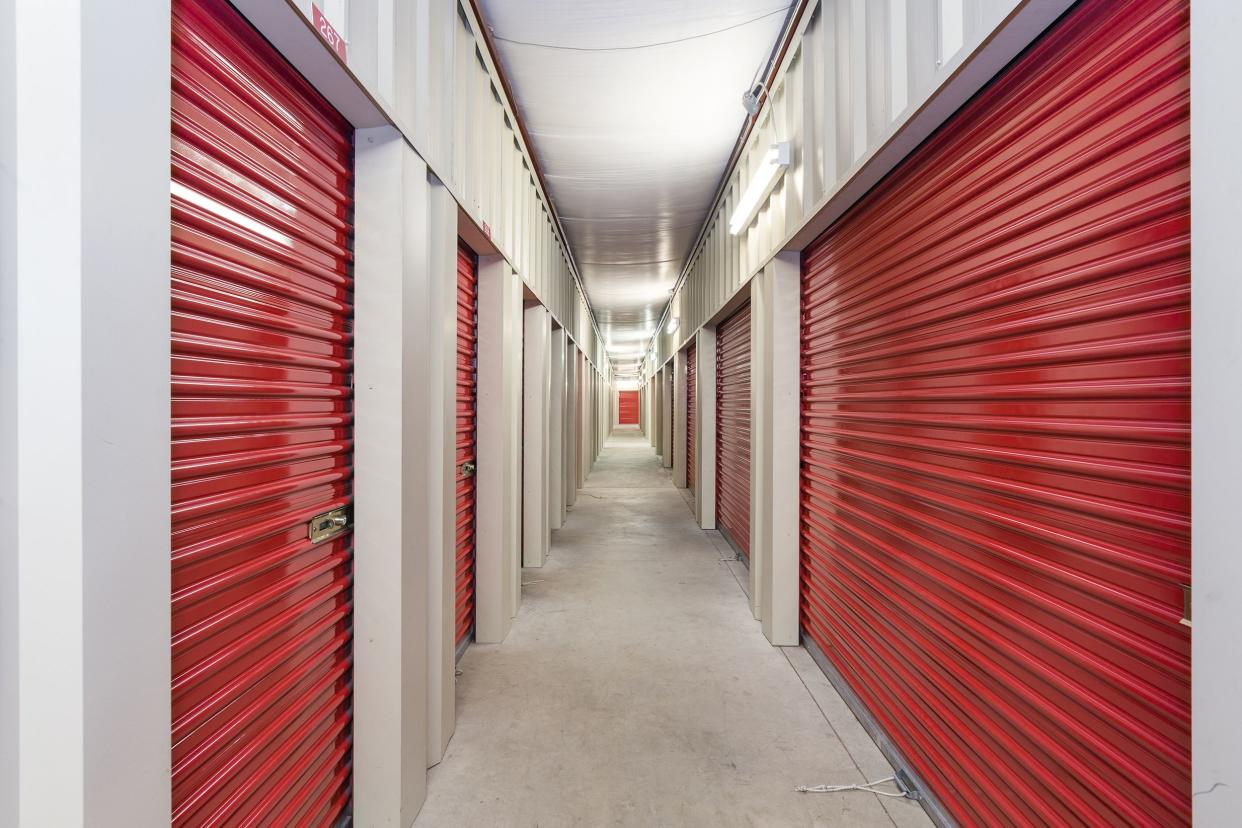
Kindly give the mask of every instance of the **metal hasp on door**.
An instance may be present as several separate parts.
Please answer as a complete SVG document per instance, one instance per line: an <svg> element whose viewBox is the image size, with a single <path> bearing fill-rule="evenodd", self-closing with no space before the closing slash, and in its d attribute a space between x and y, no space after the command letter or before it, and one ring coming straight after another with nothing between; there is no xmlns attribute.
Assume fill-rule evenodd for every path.
<svg viewBox="0 0 1242 828"><path fill-rule="evenodd" d="M717 526L748 561L750 553L750 456L751 400L750 365L751 357L751 306L749 301L717 327Z"/></svg>
<svg viewBox="0 0 1242 828"><path fill-rule="evenodd" d="M801 623L804 631L951 819L961 826L1107 825L1172 826L1190 824L1190 629L1180 622L1190 563L1188 2L1087 0L1066 15L805 252L802 290Z"/></svg>
<svg viewBox="0 0 1242 828"><path fill-rule="evenodd" d="M173 825L335 825L347 810L351 793L352 532L348 524L353 472L352 387L352 128L231 6L219 0L174 0L172 17L171 384L172 404L172 686L171 761Z"/></svg>
<svg viewBox="0 0 1242 828"><path fill-rule="evenodd" d="M622 390L618 392L618 425L638 425L638 390Z"/></svg>
<svg viewBox="0 0 1242 828"><path fill-rule="evenodd" d="M686 410L686 483L689 490L694 491L696 484L695 478L696 470L696 433L697 363L697 345L691 345L686 352L686 385L687 389Z"/></svg>
<svg viewBox="0 0 1242 828"><path fill-rule="evenodd" d="M456 425L456 500L455 523L456 571L455 640L459 657L470 639L474 628L475 609L476 439L477 360L477 262L474 252L459 242L457 257L457 278Z"/></svg>

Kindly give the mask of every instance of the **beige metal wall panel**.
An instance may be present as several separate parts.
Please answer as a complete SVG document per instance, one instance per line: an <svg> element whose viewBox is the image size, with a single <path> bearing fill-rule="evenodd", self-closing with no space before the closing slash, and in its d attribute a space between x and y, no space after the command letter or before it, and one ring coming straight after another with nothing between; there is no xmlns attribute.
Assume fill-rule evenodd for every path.
<svg viewBox="0 0 1242 828"><path fill-rule="evenodd" d="M960 18L952 4L920 0L812 0L802 17L754 127L701 234L667 312L651 342L652 372L664 364L780 251L801 249L807 229L843 197L856 197L846 189L913 116L921 111L976 59L989 66L995 58L987 53L1001 29L1029 43L1067 4L1051 0L962 0ZM728 221L755 168L772 143L790 142L790 166L752 224L737 236L728 234ZM672 337L663 334L669 316L681 315L680 329Z"/></svg>

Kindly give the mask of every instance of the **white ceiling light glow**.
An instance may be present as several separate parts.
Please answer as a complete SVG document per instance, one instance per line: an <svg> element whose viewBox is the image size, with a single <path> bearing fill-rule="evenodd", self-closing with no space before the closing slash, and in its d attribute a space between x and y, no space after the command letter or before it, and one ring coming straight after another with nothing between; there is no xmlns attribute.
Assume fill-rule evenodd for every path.
<svg viewBox="0 0 1242 828"><path fill-rule="evenodd" d="M737 101L740 90L754 86L756 75L767 63L791 10L788 0L478 0L539 166L602 335L611 342L645 342L662 330L659 323L716 194L716 190L747 117Z"/></svg>
<svg viewBox="0 0 1242 828"><path fill-rule="evenodd" d="M665 333L670 335L675 333L678 329L680 324L680 317L671 317L665 331Z"/></svg>
<svg viewBox="0 0 1242 828"><path fill-rule="evenodd" d="M790 146L788 142L780 142L771 146L760 162L748 186L739 201L729 221L729 231L731 235L737 235L743 230L749 227L779 182L790 162Z"/></svg>

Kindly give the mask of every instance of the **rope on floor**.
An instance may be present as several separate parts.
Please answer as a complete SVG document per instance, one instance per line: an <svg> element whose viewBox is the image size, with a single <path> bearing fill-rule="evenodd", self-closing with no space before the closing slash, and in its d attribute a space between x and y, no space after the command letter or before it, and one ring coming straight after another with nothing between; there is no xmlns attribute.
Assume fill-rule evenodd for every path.
<svg viewBox="0 0 1242 828"><path fill-rule="evenodd" d="M851 791L862 791L893 798L904 798L908 796L907 791L893 792L875 790L875 786L891 782L897 784L895 775L860 784L799 786L793 790L803 793L833 793Z"/></svg>

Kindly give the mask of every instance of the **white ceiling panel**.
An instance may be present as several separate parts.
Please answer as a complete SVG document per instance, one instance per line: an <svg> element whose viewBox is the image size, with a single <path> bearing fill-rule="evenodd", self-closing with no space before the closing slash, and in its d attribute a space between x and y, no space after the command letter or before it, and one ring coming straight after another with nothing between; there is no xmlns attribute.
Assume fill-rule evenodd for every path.
<svg viewBox="0 0 1242 828"><path fill-rule="evenodd" d="M746 115L739 99L769 55L789 11L789 0L479 0L553 201L560 217L602 331L618 351L630 350L653 329L699 230Z"/></svg>

